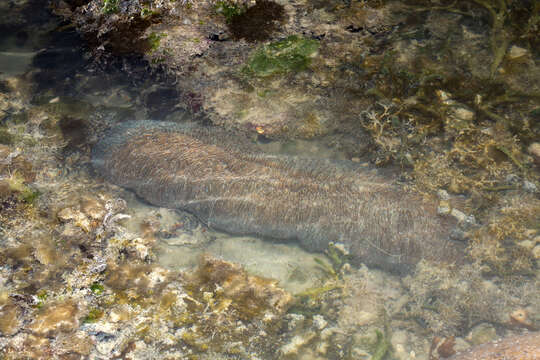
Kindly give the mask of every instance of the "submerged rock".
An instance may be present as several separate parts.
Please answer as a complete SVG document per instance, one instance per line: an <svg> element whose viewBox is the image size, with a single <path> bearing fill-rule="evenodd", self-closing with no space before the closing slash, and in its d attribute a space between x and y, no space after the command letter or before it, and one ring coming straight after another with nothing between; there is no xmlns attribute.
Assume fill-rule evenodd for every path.
<svg viewBox="0 0 540 360"><path fill-rule="evenodd" d="M284 240L298 240L308 250L323 251L331 241L339 241L348 245L355 260L389 269L403 269L423 258L449 262L458 261L463 255L460 245L448 240L449 220L436 216L436 204L426 204L419 197L407 192L386 179L355 167L352 162L338 162L283 156L257 154L248 141L236 140L222 130L161 122L140 121L123 124L112 130L93 150L94 167L109 181L132 190L149 202L159 206L182 209L196 215L210 226L232 233L249 234Z"/></svg>
<svg viewBox="0 0 540 360"><path fill-rule="evenodd" d="M508 337L501 340L497 340L486 344L480 345L469 350L449 358L449 360L486 360L490 359L523 360L530 360L540 358L540 332L533 332L517 336Z"/></svg>

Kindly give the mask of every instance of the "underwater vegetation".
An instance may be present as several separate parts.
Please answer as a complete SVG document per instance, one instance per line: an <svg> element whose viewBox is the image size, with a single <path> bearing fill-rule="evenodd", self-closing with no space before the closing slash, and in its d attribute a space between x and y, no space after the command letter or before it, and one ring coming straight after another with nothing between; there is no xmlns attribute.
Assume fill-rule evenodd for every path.
<svg viewBox="0 0 540 360"><path fill-rule="evenodd" d="M512 198L499 205L501 209L498 213L491 217L488 223L472 232L469 248L469 252L472 257L488 267L485 271L505 275L513 273L530 273L535 267L536 258L531 251L535 246L535 236L540 226L540 200L532 196L521 196Z"/></svg>
<svg viewBox="0 0 540 360"><path fill-rule="evenodd" d="M538 5L533 2L501 2L467 1L447 2L434 7L431 2L409 1L408 6L420 13L429 12L431 18L422 25L432 33L424 48L414 50L403 60L397 61L397 57L404 55L391 46L385 46L362 58L362 70L358 76L364 82L373 84L365 92L374 102L360 117L360 123L371 136L374 150L370 156L371 160L380 166L399 164L418 191L434 194L443 189L450 194L452 205L441 200L441 205L461 209L475 216L478 227L470 232L469 255L486 266L485 270L493 273L504 274L534 271L537 265L529 248L517 244L526 240L530 241L538 227L533 215L537 210L535 196L540 178L534 147L540 135L540 129L536 110L540 104L540 94L538 88L538 68L534 64L538 54L529 35L536 29L534 24L538 15ZM468 23L470 17L489 17L487 7L499 14L505 6L502 31L507 45L497 39L496 52L504 45L503 56L499 59L487 51L482 55L460 58L459 51L465 53L473 48L472 42L455 30L459 24ZM521 198L523 211L518 214L523 221L519 226L503 214L512 212L509 198ZM443 27L448 37L442 37L443 31L434 23L446 19L450 25ZM481 67L480 59L488 61L491 67ZM454 19L440 15L448 12L455 14ZM475 47L482 48L484 35ZM396 42L402 44L410 41L399 38ZM413 16L408 21L424 22ZM514 17L518 13L523 15L522 21ZM486 30L476 23L478 32ZM454 43L460 50L450 47ZM487 38L494 33L485 33Z"/></svg>
<svg viewBox="0 0 540 360"><path fill-rule="evenodd" d="M288 240L297 239L308 250L323 251L334 238L346 245L355 261L394 270L403 270L424 258L440 261L463 261L462 244L448 240L448 232L454 223L452 219L437 216L434 205L375 174L358 168L351 162L338 162L282 156L259 155L249 142L230 138L226 132L217 128L198 128L192 125L180 125L164 122L141 121L125 123L111 130L93 149L93 165L109 181L133 190L141 197L155 205L181 209L192 213L209 226L236 234L255 234L260 236Z"/></svg>
<svg viewBox="0 0 540 360"><path fill-rule="evenodd" d="M225 17L227 23L231 23L234 18L244 13L246 9L245 6L233 2L227 1L217 1L215 5L215 11Z"/></svg>
<svg viewBox="0 0 540 360"><path fill-rule="evenodd" d="M414 272L403 279L403 284L409 291L410 299L402 313L398 314L396 318L413 319L432 333L447 336L455 336L462 335L478 324L486 323L508 328L515 328L517 323L510 321L511 312L524 306L532 306L536 309L539 291L537 278L528 284L523 275L506 275L500 278L493 277L491 282L485 278L483 274L482 265L473 263L463 266L440 267L421 261ZM535 328L525 320L519 327Z"/></svg>
<svg viewBox="0 0 540 360"><path fill-rule="evenodd" d="M490 73L493 78L511 43L517 43L525 45L537 53L540 36L540 6L537 1L531 0L518 1L506 0L473 0L441 1L436 3L426 0L404 0L403 2L420 12L437 11L459 14L474 19L483 18L488 20L490 26L489 43L492 53L492 60L490 66ZM372 6L379 6L390 1L383 0L367 1Z"/></svg>
<svg viewBox="0 0 540 360"><path fill-rule="evenodd" d="M103 6L102 10L104 14L111 14L116 13L119 11L118 6L118 1L120 0L103 0Z"/></svg>
<svg viewBox="0 0 540 360"><path fill-rule="evenodd" d="M274 75L279 75L306 70L310 64L311 58L316 53L319 46L318 41L297 36L298 35L292 35L284 39L260 46L250 57L247 64L242 70L243 74L259 77L268 77Z"/></svg>

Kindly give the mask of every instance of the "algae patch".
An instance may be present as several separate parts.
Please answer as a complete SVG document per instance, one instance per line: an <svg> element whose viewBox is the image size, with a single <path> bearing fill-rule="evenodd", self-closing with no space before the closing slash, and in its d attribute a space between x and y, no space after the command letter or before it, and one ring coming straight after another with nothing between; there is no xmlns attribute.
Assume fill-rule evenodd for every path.
<svg viewBox="0 0 540 360"><path fill-rule="evenodd" d="M242 71L246 74L258 77L267 77L278 74L284 74L292 72L299 72L305 70L309 67L312 58L316 53L319 47L318 41L304 38L293 35L282 40L262 46L255 51Z"/></svg>
<svg viewBox="0 0 540 360"><path fill-rule="evenodd" d="M105 14L111 14L116 13L119 11L118 6L118 0L104 0L103 3L102 12Z"/></svg>
<svg viewBox="0 0 540 360"><path fill-rule="evenodd" d="M215 5L215 11L223 15L227 23L230 24L234 18L244 13L245 12L245 8L234 3L229 1L218 1Z"/></svg>

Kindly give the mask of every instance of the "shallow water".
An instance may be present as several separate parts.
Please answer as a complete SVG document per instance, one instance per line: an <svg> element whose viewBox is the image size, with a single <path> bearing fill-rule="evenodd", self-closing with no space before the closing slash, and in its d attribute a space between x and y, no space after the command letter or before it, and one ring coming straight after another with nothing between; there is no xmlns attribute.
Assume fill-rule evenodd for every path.
<svg viewBox="0 0 540 360"><path fill-rule="evenodd" d="M360 156L350 148L366 146L338 132L311 139L272 139L259 130L250 132L249 139L261 152L354 162L370 169L380 165L380 173L399 174L393 178L439 205L439 213L461 223L452 232L453 241L467 242L469 260L457 267L421 261L413 271L398 276L375 269L347 264L347 251L331 247L324 254L304 251L299 245L224 233L208 227L194 216L178 210L155 207L126 190L103 181L91 166L90 149L116 123L135 120L197 121L203 126L209 121L204 115L194 114L186 104L179 103L177 85L159 70L149 71L143 59L127 57L106 62L93 58L73 30L54 32L60 23L51 17L49 24L40 19L28 36L6 36L0 43L0 81L19 84L16 97L2 111L2 124L14 138L6 143L32 160L38 170L39 210L48 216L49 225L70 221L92 234L78 215L58 216L61 206L52 200L58 195L64 203L78 203L78 194L62 194L69 187L95 195L105 203L120 198L125 200L116 235L77 247L83 252L100 242L130 241L144 243L138 265L157 264L174 272L194 273L205 255L241 265L249 275L278 280L278 286L298 297L279 324L264 328L264 317L250 322L244 318L215 330L224 335L210 351L185 335L216 314L208 315L214 300L191 312L202 318L185 320L186 312L151 330L136 328L133 342L145 343L149 353L164 359L172 348L179 351L175 356L198 355L202 358L219 358L370 359L388 343L382 359L443 359L444 349L432 355L435 337L456 338L456 351L504 336L537 330L540 323L540 274L535 249L540 249L538 218L538 164L528 146L540 140L521 134L510 136L495 123L483 122L476 135L480 149L455 134L473 130L462 123L470 108L457 100L441 98L462 111L450 114L439 133L422 141L410 140L418 135L410 124L393 117L364 130L372 136L373 154ZM30 260L17 260L22 262L1 267L0 288L0 310L17 307L5 300L24 290L40 301L31 306L38 310L46 302L38 285L16 286L11 274L24 283L27 279L17 271ZM87 334L103 354L114 335L100 336L129 317L116 308L95 324L83 321L71 331ZM239 343L246 347L252 338L233 337L235 328L262 326L260 332L269 331L276 346L257 353L257 344L237 357L231 349ZM66 226L61 231L41 230L43 223L31 231L38 239L42 231L54 239L33 252L41 269L53 263L70 263L48 247L74 230ZM456 172L440 154L425 152L426 164L416 157L414 166L407 166L413 157L407 146L434 147L451 136L464 147L450 150L459 166ZM403 108L389 107L383 102L358 117L358 125L381 109L401 113L407 102L393 98ZM63 284L61 290L47 290L58 301L76 297L77 286ZM20 325L17 331L0 333L0 352L16 336L27 336L31 331ZM196 303L221 293L218 284L210 290L201 285L202 297L191 301ZM114 292L119 286L107 271L108 280L84 280L90 284L103 283ZM78 277L86 265L75 270L67 267L56 278ZM22 236L9 235L0 244L5 249L21 241ZM150 292L132 301L128 313L153 296ZM521 247L497 245L493 254L490 239L519 243ZM160 314L139 321L160 325ZM130 260L127 249L109 259ZM529 107L539 109L538 98L530 97ZM196 297L197 289L188 289L183 298ZM7 214L11 203L3 197L2 210ZM56 149L47 154L32 150L39 147ZM69 337L71 332L52 332L46 334ZM100 358L95 349L88 351L90 358ZM487 157L477 161L470 153L474 152ZM81 304L95 303L87 294ZM516 116L509 106L503 116ZM28 259L22 255L8 252L12 258ZM127 285L119 291L125 296L131 290ZM530 115L530 128L535 129L534 115ZM164 334L174 340L164 346ZM4 322L0 321L0 329L12 329ZM55 126L48 123L57 115L59 119ZM58 160L58 168L44 166ZM141 353L133 358L153 358ZM376 135L388 129L388 137ZM56 261L43 260L48 253ZM482 136L492 136L494 140L484 141ZM11 172L1 178L13 178ZM24 182L33 184L30 176Z"/></svg>

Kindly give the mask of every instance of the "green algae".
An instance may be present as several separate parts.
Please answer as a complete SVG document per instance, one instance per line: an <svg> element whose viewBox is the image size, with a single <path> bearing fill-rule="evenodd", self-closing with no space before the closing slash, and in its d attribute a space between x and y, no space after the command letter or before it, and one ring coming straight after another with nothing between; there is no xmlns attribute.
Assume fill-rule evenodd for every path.
<svg viewBox="0 0 540 360"><path fill-rule="evenodd" d="M12 192L16 193L20 201L22 201L28 204L33 204L40 194L40 192L26 185L23 176L16 172L11 175L11 177L7 179L8 184L9 188Z"/></svg>
<svg viewBox="0 0 540 360"><path fill-rule="evenodd" d="M257 77L268 77L279 74L304 71L310 66L311 58L316 53L319 47L318 41L292 35L282 40L261 46L252 55L248 61L248 63L242 70L245 74Z"/></svg>
<svg viewBox="0 0 540 360"><path fill-rule="evenodd" d="M8 145L12 145L13 144L15 140L15 136L10 133L6 128L0 128L0 144Z"/></svg>
<svg viewBox="0 0 540 360"><path fill-rule="evenodd" d="M163 33L158 33L152 32L146 39L148 43L150 53L151 52L155 52L159 47L162 39L166 37L167 35Z"/></svg>
<svg viewBox="0 0 540 360"><path fill-rule="evenodd" d="M83 322L84 323L92 323L96 322L104 316L104 311L100 309L96 308L94 308L89 311L89 313L84 317Z"/></svg>
<svg viewBox="0 0 540 360"><path fill-rule="evenodd" d="M141 10L140 14L142 18L145 18L159 15L159 12L151 9L148 7L143 7Z"/></svg>
<svg viewBox="0 0 540 360"><path fill-rule="evenodd" d="M110 14L117 13L119 10L118 5L118 1L120 0L103 0L103 4L102 11L104 14Z"/></svg>
<svg viewBox="0 0 540 360"><path fill-rule="evenodd" d="M330 264L319 258L313 258L317 264L317 268L323 275L320 285L305 290L299 293L295 294L295 301L293 305L289 310L290 313L297 313L309 316L317 314L326 296L330 293L338 292L341 297L345 290L345 283L343 279L343 275L347 265L348 255L343 248L331 242L325 252L330 261Z"/></svg>
<svg viewBox="0 0 540 360"><path fill-rule="evenodd" d="M382 360L386 357L389 352L391 348L391 344L390 341L387 336L380 331L376 330L377 341L375 345L375 350L373 354L371 359L374 360Z"/></svg>
<svg viewBox="0 0 540 360"><path fill-rule="evenodd" d="M101 295L104 291L104 286L99 283L93 283L90 287L90 289L94 295Z"/></svg>
<svg viewBox="0 0 540 360"><path fill-rule="evenodd" d="M37 302L38 303L34 306L39 309L43 307L48 297L48 294L46 290L41 290L36 293Z"/></svg>
<svg viewBox="0 0 540 360"><path fill-rule="evenodd" d="M225 1L217 1L214 8L216 12L224 16L227 23L231 23L234 17L238 16L245 12L245 7L240 6L230 1Z"/></svg>

